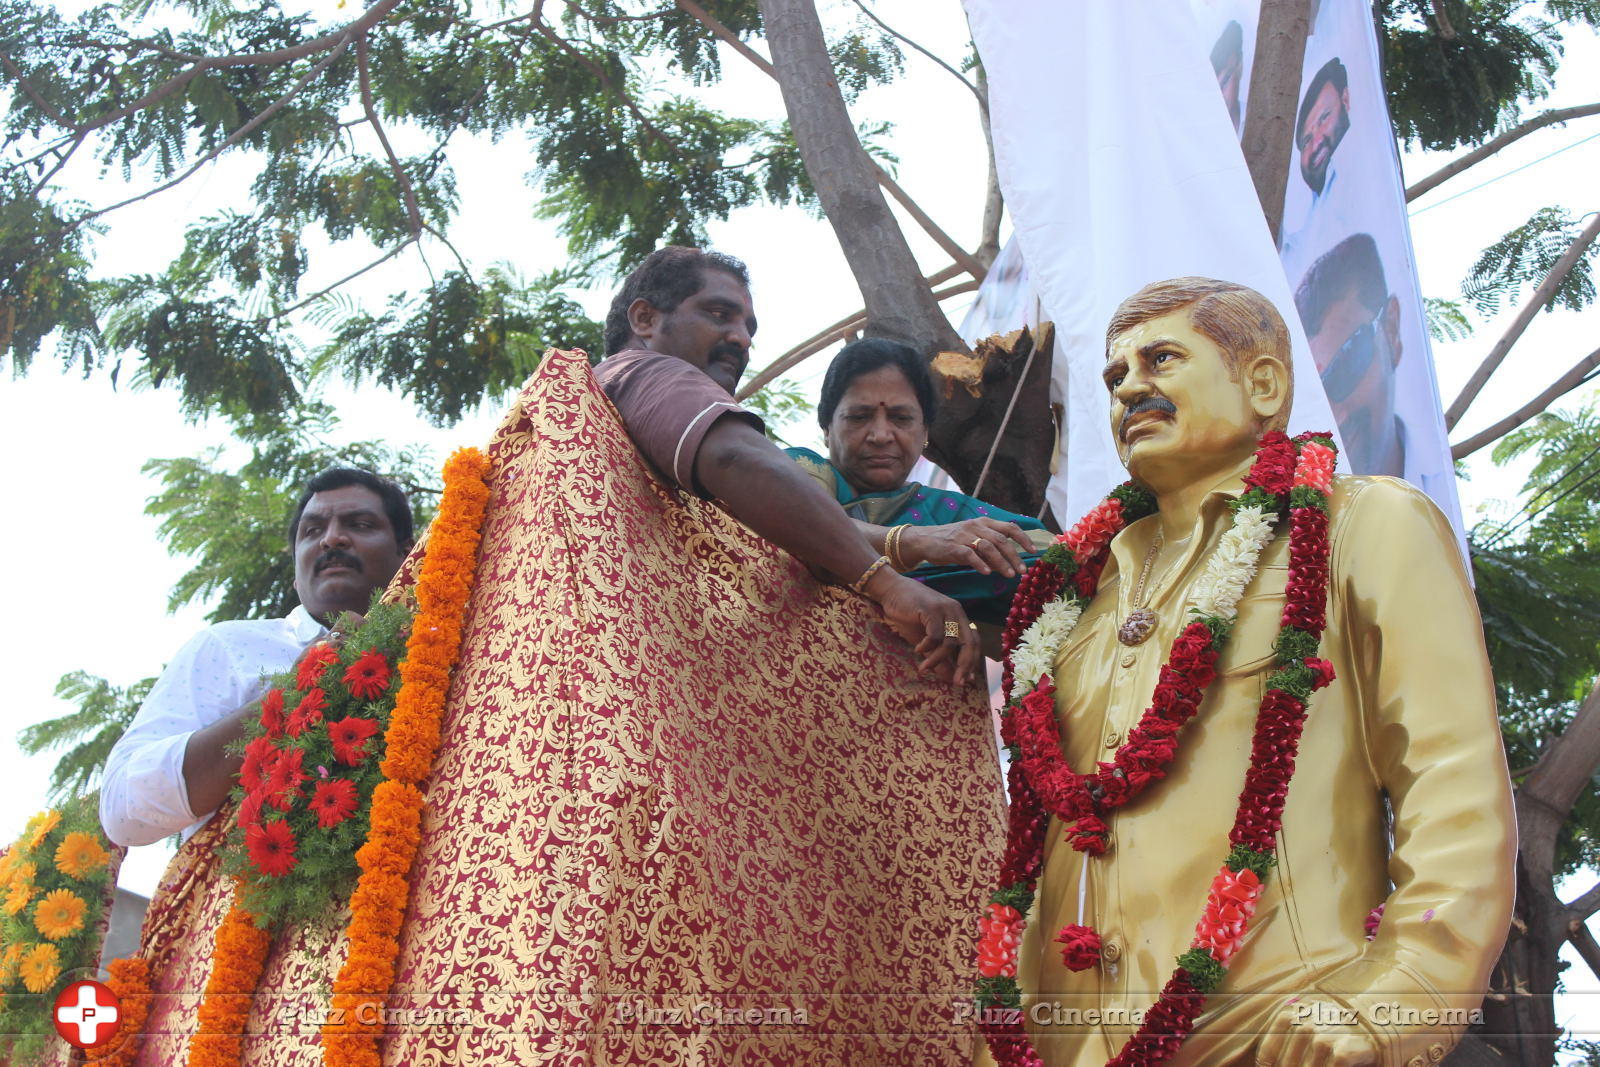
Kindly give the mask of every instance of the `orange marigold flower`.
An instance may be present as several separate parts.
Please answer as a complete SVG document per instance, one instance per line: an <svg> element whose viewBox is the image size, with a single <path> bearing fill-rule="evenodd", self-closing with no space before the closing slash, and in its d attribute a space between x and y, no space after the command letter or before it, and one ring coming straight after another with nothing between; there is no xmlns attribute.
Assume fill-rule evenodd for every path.
<svg viewBox="0 0 1600 1067"><path fill-rule="evenodd" d="M86 1058L93 1062L108 1064L112 1067L131 1067L138 1057L149 1012L150 982L148 963L138 955L114 960L105 965L109 975L107 984L119 999L121 1012L117 1039L106 1045L84 1051Z"/></svg>
<svg viewBox="0 0 1600 1067"><path fill-rule="evenodd" d="M59 941L80 931L84 925L87 904L82 898L65 889L57 889L44 897L34 908L34 923L40 934L52 941Z"/></svg>
<svg viewBox="0 0 1600 1067"><path fill-rule="evenodd" d="M338 656L337 650L331 645L325 642L317 642L310 647L298 664L296 672L296 688L305 691L319 684L321 678L327 667L337 662Z"/></svg>
<svg viewBox="0 0 1600 1067"><path fill-rule="evenodd" d="M385 657L374 649L369 649L345 670L343 679L352 694L361 699L370 700L379 698L388 688L391 678L391 668Z"/></svg>
<svg viewBox="0 0 1600 1067"><path fill-rule="evenodd" d="M38 944L25 951L20 961L18 969L19 975L26 989L30 992L38 994L47 992L61 971L59 952L54 944Z"/></svg>
<svg viewBox="0 0 1600 1067"><path fill-rule="evenodd" d="M61 814L57 809L50 809L34 815L26 825L24 833L28 836L28 847L30 851L38 849L43 843L48 834L60 824Z"/></svg>
<svg viewBox="0 0 1600 1067"><path fill-rule="evenodd" d="M73 831L67 834L57 849L54 857L56 869L66 876L80 880L105 867L109 860L109 855L93 834Z"/></svg>

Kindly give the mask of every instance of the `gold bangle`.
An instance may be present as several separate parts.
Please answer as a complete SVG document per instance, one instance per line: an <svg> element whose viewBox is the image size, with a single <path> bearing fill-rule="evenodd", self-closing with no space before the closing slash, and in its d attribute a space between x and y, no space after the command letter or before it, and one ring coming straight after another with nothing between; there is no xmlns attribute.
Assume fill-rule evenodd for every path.
<svg viewBox="0 0 1600 1067"><path fill-rule="evenodd" d="M886 555L881 555L873 562L851 586L852 591L859 593L864 593L865 586L878 571L883 567L890 564L890 558Z"/></svg>
<svg viewBox="0 0 1600 1067"><path fill-rule="evenodd" d="M912 524L906 523L892 527L888 532L885 539L885 550L891 561L891 566L897 571L903 571L908 569L900 554L899 548L901 533Z"/></svg>

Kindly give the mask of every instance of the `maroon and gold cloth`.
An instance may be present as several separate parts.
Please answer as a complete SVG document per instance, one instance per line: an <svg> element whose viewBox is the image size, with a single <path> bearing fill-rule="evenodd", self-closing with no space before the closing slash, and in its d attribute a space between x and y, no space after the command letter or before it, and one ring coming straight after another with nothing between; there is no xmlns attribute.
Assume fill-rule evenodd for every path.
<svg viewBox="0 0 1600 1067"><path fill-rule="evenodd" d="M1002 801L984 696L917 677L910 650L883 626L870 602L810 578L804 567L713 505L667 485L640 458L580 353L550 352L491 442L494 490L441 748L432 773L384 1054L386 1064L965 1064L973 1046L967 1018L974 923L1002 833ZM280 934L252 1014L247 1063L315 1063L327 988L344 955L341 906L322 928ZM172 881L190 903L156 902L151 913L189 917L153 932L163 991L201 990L226 882L214 871ZM194 1003L170 998L143 1062L179 1063ZM209 866L185 846L172 873Z"/></svg>

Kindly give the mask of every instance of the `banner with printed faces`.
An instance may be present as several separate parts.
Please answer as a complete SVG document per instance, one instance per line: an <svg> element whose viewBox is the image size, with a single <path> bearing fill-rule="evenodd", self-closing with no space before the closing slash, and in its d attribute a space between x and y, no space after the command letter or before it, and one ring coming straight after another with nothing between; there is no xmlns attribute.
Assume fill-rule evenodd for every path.
<svg viewBox="0 0 1600 1067"><path fill-rule="evenodd" d="M1210 51L1188 0L1059 3L1054 0L966 0L967 13L989 80L992 128L1001 180L1030 287L1057 332L1051 399L1065 410L1060 470L1047 491L1051 508L1062 523L1071 523L1126 477L1115 450L1105 369L1105 329L1116 306L1148 283L1190 274L1225 279L1254 288L1277 306L1290 329L1297 386L1290 430L1333 429L1335 420L1316 383L1317 370L1241 152L1232 110L1219 94ZM1252 51L1254 19L1240 20L1241 56ZM1248 78L1247 57L1236 71L1241 115Z"/></svg>

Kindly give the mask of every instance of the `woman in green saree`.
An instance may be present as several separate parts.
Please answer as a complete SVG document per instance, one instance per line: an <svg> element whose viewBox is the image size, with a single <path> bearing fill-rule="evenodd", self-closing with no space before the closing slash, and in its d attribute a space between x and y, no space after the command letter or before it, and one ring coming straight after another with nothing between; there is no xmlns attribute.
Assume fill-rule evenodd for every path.
<svg viewBox="0 0 1600 1067"><path fill-rule="evenodd" d="M822 483L895 567L961 602L969 617L981 623L1002 624L1020 574L1053 537L1038 520L1012 513L963 494L907 481L910 472L928 442L928 427L936 414L937 398L928 366L909 345L870 337L845 346L835 358L824 379L818 413L828 451L826 458L806 448L788 448L787 453Z"/></svg>

